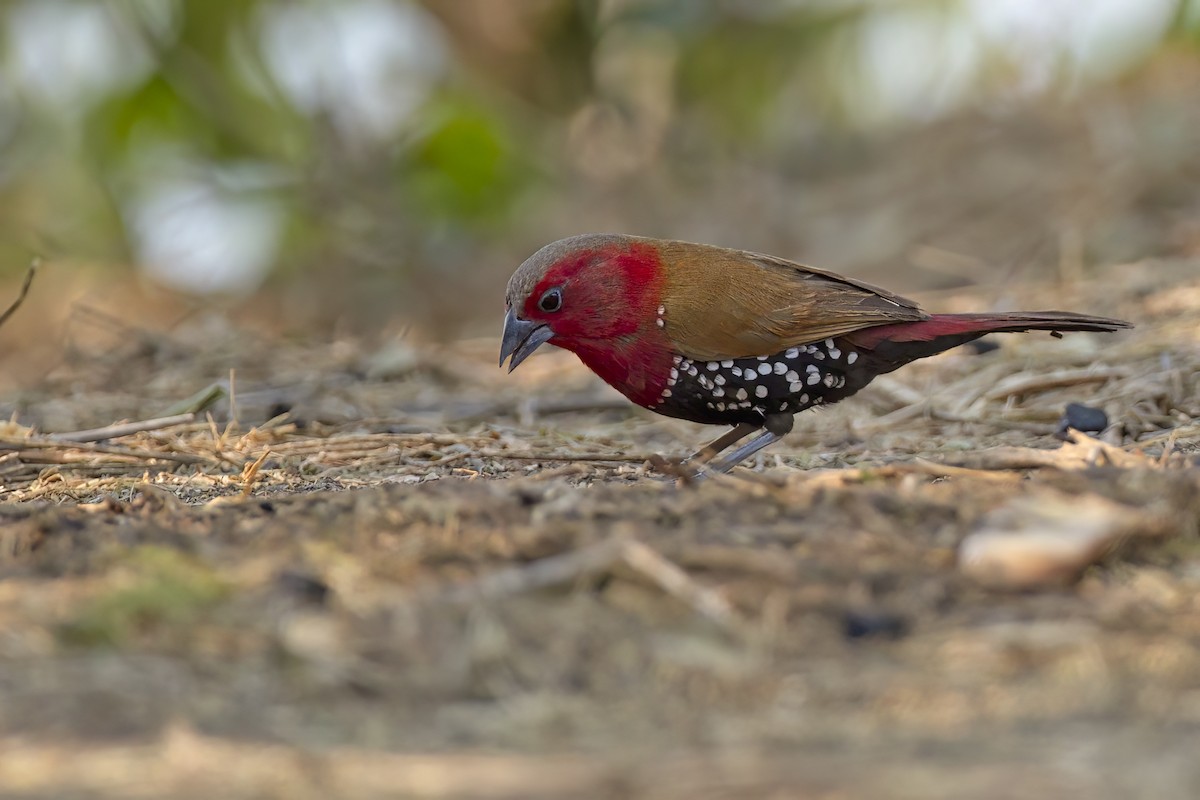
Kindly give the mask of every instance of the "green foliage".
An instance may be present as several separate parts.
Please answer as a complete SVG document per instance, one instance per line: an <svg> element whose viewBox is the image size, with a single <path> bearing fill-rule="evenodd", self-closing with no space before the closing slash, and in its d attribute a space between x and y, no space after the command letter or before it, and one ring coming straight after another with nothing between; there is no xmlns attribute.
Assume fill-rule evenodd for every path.
<svg viewBox="0 0 1200 800"><path fill-rule="evenodd" d="M502 216L521 184L521 170L516 150L500 119L478 107L464 102L451 105L439 113L440 120L403 166L401 178L414 199L414 205L423 215L464 220L485 220Z"/></svg>
<svg viewBox="0 0 1200 800"><path fill-rule="evenodd" d="M118 646L137 636L151 634L171 626L184 625L193 622L226 596L227 586L208 568L176 550L157 546L141 546L132 550L119 562L118 571L129 573L129 583L102 594L88 605L76 618L60 629L60 637L65 643L81 646Z"/></svg>

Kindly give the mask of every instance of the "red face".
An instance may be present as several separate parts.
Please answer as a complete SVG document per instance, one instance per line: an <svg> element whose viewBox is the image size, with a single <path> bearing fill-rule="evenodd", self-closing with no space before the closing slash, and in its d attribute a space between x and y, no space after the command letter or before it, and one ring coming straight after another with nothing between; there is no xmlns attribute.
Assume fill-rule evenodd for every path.
<svg viewBox="0 0 1200 800"><path fill-rule="evenodd" d="M648 370L661 368L660 360L671 360L656 320L663 279L657 250L649 243L626 237L584 236L548 245L523 264L509 281L507 307L501 363L511 355L510 371L545 341L572 351L605 380L634 399L648 391Z"/></svg>
<svg viewBox="0 0 1200 800"><path fill-rule="evenodd" d="M647 321L653 322L660 282L659 262L656 253L648 245L634 244L571 252L552 264L525 297L517 313L522 319L548 325L555 334L553 342L562 346L573 339L609 339L633 333Z"/></svg>

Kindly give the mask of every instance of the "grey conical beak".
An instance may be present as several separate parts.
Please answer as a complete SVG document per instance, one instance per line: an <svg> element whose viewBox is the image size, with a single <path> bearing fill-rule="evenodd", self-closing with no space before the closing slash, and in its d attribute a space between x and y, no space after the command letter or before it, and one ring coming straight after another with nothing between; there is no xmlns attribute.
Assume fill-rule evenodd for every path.
<svg viewBox="0 0 1200 800"><path fill-rule="evenodd" d="M499 365L503 366L506 359L511 358L508 369L509 373L514 369L540 346L554 337L553 331L546 325L521 319L516 316L512 308L508 308L505 319L500 355Z"/></svg>

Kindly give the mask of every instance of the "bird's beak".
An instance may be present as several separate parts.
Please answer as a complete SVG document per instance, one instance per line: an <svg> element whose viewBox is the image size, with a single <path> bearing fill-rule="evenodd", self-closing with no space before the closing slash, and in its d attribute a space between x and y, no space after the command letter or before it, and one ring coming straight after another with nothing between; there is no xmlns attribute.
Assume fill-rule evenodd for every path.
<svg viewBox="0 0 1200 800"><path fill-rule="evenodd" d="M547 325L519 319L511 308L506 312L499 363L501 367L511 355L508 369L510 373L514 369L540 346L552 338L555 334Z"/></svg>

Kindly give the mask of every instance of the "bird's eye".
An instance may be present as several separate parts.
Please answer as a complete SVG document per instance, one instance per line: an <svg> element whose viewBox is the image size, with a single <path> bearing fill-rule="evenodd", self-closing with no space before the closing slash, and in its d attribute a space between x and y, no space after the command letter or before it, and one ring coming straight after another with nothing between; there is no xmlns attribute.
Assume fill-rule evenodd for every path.
<svg viewBox="0 0 1200 800"><path fill-rule="evenodd" d="M557 287L548 290L542 295L538 302L538 306L541 311L548 313L553 313L559 311L562 306L562 290Z"/></svg>

